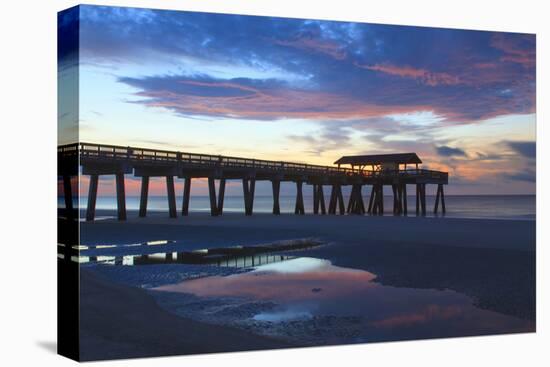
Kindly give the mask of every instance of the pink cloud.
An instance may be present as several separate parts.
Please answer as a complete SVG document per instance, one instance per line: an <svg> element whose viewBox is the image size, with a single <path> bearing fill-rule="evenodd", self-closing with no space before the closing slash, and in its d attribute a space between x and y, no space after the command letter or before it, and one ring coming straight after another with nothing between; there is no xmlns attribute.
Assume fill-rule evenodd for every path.
<svg viewBox="0 0 550 367"><path fill-rule="evenodd" d="M361 65L356 63L355 65L361 68L380 72L405 78L416 79L422 83L430 86L445 85L454 85L462 83L459 78L448 73L438 72L434 72L421 68L415 68L408 66L398 66L390 64Z"/></svg>
<svg viewBox="0 0 550 367"><path fill-rule="evenodd" d="M278 45L291 47L312 52L316 52L325 54L330 56L338 60L342 60L346 58L347 54L338 43L328 40L324 40L312 38L300 38L295 40L290 41L280 40L276 40L274 43Z"/></svg>
<svg viewBox="0 0 550 367"><path fill-rule="evenodd" d="M266 119L293 118L316 119L331 119L364 118L385 115L391 113L401 113L412 112L416 110L432 110L432 107L419 105L409 106L397 105L383 105L371 104L342 95L324 92L278 88L267 92L246 87L249 94L236 96L201 96L179 93L165 90L143 91L135 94L148 99L141 101L136 101L151 107L157 107L171 109L185 114L214 115L232 117ZM217 87L219 83L211 83L201 82L201 86Z"/></svg>
<svg viewBox="0 0 550 367"><path fill-rule="evenodd" d="M503 52L503 57L502 55L499 61L519 64L526 68L534 68L536 64L536 49L532 43L534 39L532 36L521 35L517 35L513 37L505 35L501 33L495 33L491 40L491 46Z"/></svg>

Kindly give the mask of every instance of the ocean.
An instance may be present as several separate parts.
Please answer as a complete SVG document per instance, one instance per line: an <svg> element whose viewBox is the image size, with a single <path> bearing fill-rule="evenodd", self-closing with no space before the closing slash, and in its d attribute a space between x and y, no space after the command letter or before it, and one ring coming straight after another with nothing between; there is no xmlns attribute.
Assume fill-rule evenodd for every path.
<svg viewBox="0 0 550 367"><path fill-rule="evenodd" d="M462 218L470 218L536 220L536 199L535 195L447 195L445 199L447 211L445 217ZM191 196L189 212L208 212L210 209L209 196ZM272 209L272 197L267 195L256 195L254 201L254 213L270 213ZM244 201L242 196L226 196L224 202L224 212L244 212ZM168 205L166 196L150 196L148 202L148 211L167 211ZM116 209L116 198L112 196L98 196L96 206L98 210L105 209L109 210ZM295 195L280 196L280 203L281 213L294 213ZM126 206L128 210L139 210L139 196L127 196ZM385 199L385 215L392 215L393 197L388 195ZM434 216L433 212L435 196L427 196L427 216ZM304 198L306 213L312 213L313 203L312 196L306 194ZM408 196L408 207L409 215L415 215L415 196ZM81 197L81 208L85 208L87 204L87 197ZM177 195L178 212L181 207L182 197ZM65 207L61 196L58 200L58 207ZM329 195L325 194L325 200L328 208ZM365 205L368 205L368 196L364 195Z"/></svg>

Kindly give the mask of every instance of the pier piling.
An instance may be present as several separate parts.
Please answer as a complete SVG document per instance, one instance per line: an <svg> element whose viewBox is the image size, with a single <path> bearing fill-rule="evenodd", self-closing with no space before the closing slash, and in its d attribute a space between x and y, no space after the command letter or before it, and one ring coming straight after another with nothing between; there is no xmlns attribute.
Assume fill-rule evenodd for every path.
<svg viewBox="0 0 550 367"><path fill-rule="evenodd" d="M280 205L279 201L280 191L280 180L272 180L273 203L273 208L272 213L276 215L280 215Z"/></svg>
<svg viewBox="0 0 550 367"><path fill-rule="evenodd" d="M176 218L177 216L176 201L175 194L174 181L174 177L171 175L167 176L166 177L167 197L168 201L169 213L170 218Z"/></svg>
<svg viewBox="0 0 550 367"><path fill-rule="evenodd" d="M146 216L148 200L149 177L150 176L143 176L141 182L140 204L139 213L139 217L144 217Z"/></svg>
<svg viewBox="0 0 550 367"><path fill-rule="evenodd" d="M98 176L99 175L95 174L90 175L89 192L88 197L86 217L86 221L93 221L95 217L95 212L97 196L98 184Z"/></svg>
<svg viewBox="0 0 550 367"><path fill-rule="evenodd" d="M303 186L303 182L301 181L296 181L297 192L296 199L295 210L295 214L302 215L306 214L305 213L303 195L303 189L302 191Z"/></svg>
<svg viewBox="0 0 550 367"><path fill-rule="evenodd" d="M191 183L192 178L190 177L186 177L184 183L183 195L182 204L182 216L187 216L189 212L190 195Z"/></svg>
<svg viewBox="0 0 550 367"><path fill-rule="evenodd" d="M117 205L117 216L118 220L126 220L126 208L125 195L125 191L124 172L118 171L115 176L116 185Z"/></svg>

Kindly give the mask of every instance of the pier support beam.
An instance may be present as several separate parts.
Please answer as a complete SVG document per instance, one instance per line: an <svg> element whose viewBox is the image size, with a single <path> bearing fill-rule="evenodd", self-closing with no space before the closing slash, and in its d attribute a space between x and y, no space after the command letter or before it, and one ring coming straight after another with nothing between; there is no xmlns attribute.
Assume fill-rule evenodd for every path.
<svg viewBox="0 0 550 367"><path fill-rule="evenodd" d="M420 214L420 184L416 184L416 215L419 216Z"/></svg>
<svg viewBox="0 0 550 367"><path fill-rule="evenodd" d="M442 212L442 214L445 214L446 211L444 198L443 185L438 183L436 196L434 210L434 214L437 214L440 200L441 200Z"/></svg>
<svg viewBox="0 0 550 367"><path fill-rule="evenodd" d="M425 188L426 190L426 184L424 183L420 183L422 184L417 184L417 204L416 209L417 215L421 214L423 216L427 215L426 214L426 194Z"/></svg>
<svg viewBox="0 0 550 367"><path fill-rule="evenodd" d="M126 209L125 194L125 190L124 173L120 171L115 174L116 187L117 203L117 214L118 220L126 220Z"/></svg>
<svg viewBox="0 0 550 367"><path fill-rule="evenodd" d="M226 179L222 177L219 181L218 195L217 210L217 214L222 216L223 212L224 200L225 193Z"/></svg>
<svg viewBox="0 0 550 367"><path fill-rule="evenodd" d="M394 199L394 203L393 214L398 215L407 214L407 210L406 184L402 183L394 184L393 183L392 187Z"/></svg>
<svg viewBox="0 0 550 367"><path fill-rule="evenodd" d="M328 214L336 214L337 210L338 208L339 210L339 214L343 215L345 212L345 208L342 191L341 188L341 184L333 184L332 187L331 191L331 195L329 205Z"/></svg>
<svg viewBox="0 0 550 367"><path fill-rule="evenodd" d="M402 186L402 197L403 209L403 213L404 215L408 215L408 211L407 194L407 188L406 183L403 183Z"/></svg>
<svg viewBox="0 0 550 367"><path fill-rule="evenodd" d="M400 198L399 191L400 189L398 184L392 184L393 200L393 214L396 215L400 215L401 213Z"/></svg>
<svg viewBox="0 0 550 367"><path fill-rule="evenodd" d="M446 212L445 198L444 191L444 186L442 185L440 185L441 187L440 191L441 190L440 194L441 196L442 214L445 214Z"/></svg>
<svg viewBox="0 0 550 367"><path fill-rule="evenodd" d="M176 218L177 216L176 201L175 194L174 181L174 177L170 175L166 177L167 197L168 201L169 213L170 218Z"/></svg>
<svg viewBox="0 0 550 367"><path fill-rule="evenodd" d="M383 190L383 185L379 183L373 185L373 190L374 194L373 201L372 214L377 215L383 215L384 211Z"/></svg>
<svg viewBox="0 0 550 367"><path fill-rule="evenodd" d="M305 213L303 195L302 186L303 188L303 182L301 181L296 181L297 191L296 201L295 210L295 214L304 215Z"/></svg>
<svg viewBox="0 0 550 367"><path fill-rule="evenodd" d="M146 216L148 200L149 177L150 176L143 176L141 182L140 206L139 211L139 217L144 217Z"/></svg>
<svg viewBox="0 0 550 367"><path fill-rule="evenodd" d="M361 191L363 185L359 184L353 184L352 189L349 200L347 209L348 213L352 214L356 214L360 215L365 214L365 209Z"/></svg>
<svg viewBox="0 0 550 367"><path fill-rule="evenodd" d="M272 180L273 202L273 211L272 211L274 215L280 215L280 205L279 201L280 193L280 180Z"/></svg>
<svg viewBox="0 0 550 367"><path fill-rule="evenodd" d="M226 179L222 178L219 180L218 195L216 195L215 178L209 176L208 180L209 194L210 199L211 215L214 216L222 215L223 213L224 198L225 192ZM246 196L245 198L245 204L246 202Z"/></svg>
<svg viewBox="0 0 550 367"><path fill-rule="evenodd" d="M314 214L319 214L319 209L321 210L321 214L325 215L326 213L325 201L324 198L323 185L319 184L313 184L313 188L314 210Z"/></svg>
<svg viewBox="0 0 550 367"><path fill-rule="evenodd" d="M69 175L63 175L63 184L64 198L66 213L66 218L69 220L75 220L78 216L77 212L73 205L72 195L71 176Z"/></svg>
<svg viewBox="0 0 550 367"><path fill-rule="evenodd" d="M98 183L98 179L99 175L93 173L90 177L89 190L87 206L86 217L86 221L93 221L95 217L95 213L97 197Z"/></svg>
<svg viewBox="0 0 550 367"><path fill-rule="evenodd" d="M243 187L245 206L245 215L249 216L253 214L253 206L255 187L255 178L247 178L243 179Z"/></svg>
<svg viewBox="0 0 550 367"><path fill-rule="evenodd" d="M373 210L375 195L376 189L375 191L375 187L373 184L371 191L371 195L370 195L368 207L367 212L369 214L373 214Z"/></svg>
<svg viewBox="0 0 550 367"><path fill-rule="evenodd" d="M190 195L191 183L191 177L186 177L184 183L183 195L182 206L182 210L181 215L183 216L187 216L189 212Z"/></svg>

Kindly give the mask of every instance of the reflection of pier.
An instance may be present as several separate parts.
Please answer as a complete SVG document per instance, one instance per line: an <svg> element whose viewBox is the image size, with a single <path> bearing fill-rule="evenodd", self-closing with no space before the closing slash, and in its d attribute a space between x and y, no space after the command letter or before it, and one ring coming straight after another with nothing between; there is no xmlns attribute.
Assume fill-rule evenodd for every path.
<svg viewBox="0 0 550 367"><path fill-rule="evenodd" d="M212 257L207 257L193 256L193 254L186 252L170 252L166 253L158 253L138 255L114 256L74 256L70 259L80 264L91 263L96 263L127 266L175 264L211 265L221 267L246 268L280 262L295 258L295 256L268 253L264 253L247 255L227 255ZM64 259L64 255L60 255L59 258Z"/></svg>
<svg viewBox="0 0 550 367"><path fill-rule="evenodd" d="M244 268L284 261L295 257L283 253L299 250L305 250L322 245L317 240L301 239L264 245L248 246L238 246L202 249L190 251L169 251L140 254L116 256L106 255L81 255L79 251L93 249L106 249L116 247L147 247L155 245L169 245L171 241L157 241L140 244L126 245L77 246L69 247L59 244L57 258L81 264L88 263L95 263L130 266L143 265L178 264L215 265L221 267L229 267Z"/></svg>
<svg viewBox="0 0 550 367"><path fill-rule="evenodd" d="M313 186L313 214L371 214L380 215L384 214L383 186L392 186L394 200L393 215L408 215L407 198L407 185L416 185L416 215L426 215L426 184L437 184L437 191L434 212L438 211L439 203L444 214L445 208L443 185L448 184L448 173L418 168L421 161L415 153L343 157L336 162L337 166L325 166L221 156L84 143L61 146L57 149L61 167L72 167L77 159L84 175L90 175L90 180L86 221L94 220L99 175L115 175L118 219L126 220L125 173L141 178L141 189L139 217L146 216L150 177L165 177L170 218L177 216L174 177L184 179L183 199L180 214L184 216L189 214L190 191L192 179L205 177L208 181L211 215L216 216L223 214L226 180L242 180L246 215L252 215L256 181L271 181L273 193L273 214L280 214L279 194L281 182L293 182L296 186L295 214L304 214L303 183ZM74 166L71 172L62 172L67 212L73 212L71 193L70 177L75 174ZM372 186L368 206L364 204L362 190L363 186ZM351 193L346 207L341 186L351 186ZM329 186L331 190L327 211L324 192L324 186ZM351 165L347 169L341 165Z"/></svg>

